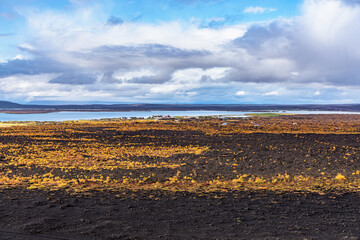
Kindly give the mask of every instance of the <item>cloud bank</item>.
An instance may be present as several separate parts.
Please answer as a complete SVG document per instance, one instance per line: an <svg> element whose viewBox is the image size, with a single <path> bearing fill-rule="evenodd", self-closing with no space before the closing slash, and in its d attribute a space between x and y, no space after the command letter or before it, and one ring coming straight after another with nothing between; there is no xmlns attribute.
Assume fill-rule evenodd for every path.
<svg viewBox="0 0 360 240"><path fill-rule="evenodd" d="M19 12L26 20L25 30L30 39L17 47L27 58L9 60L0 64L0 94L6 99L37 100L107 101L146 102L203 102L260 103L309 103L314 101L339 103L344 102L355 102L360 100L355 93L359 90L360 80L360 44L360 5L355 0L305 0L301 7L302 15L289 19L278 19L265 22L223 26L215 28L201 26L195 23L173 22L150 23L125 21L120 17L115 17L96 7L85 7L76 2L76 7L69 13L49 11L38 12L32 9L27 9ZM246 13L259 13L274 10L270 8L252 7ZM190 4L199 1L183 1Z"/></svg>

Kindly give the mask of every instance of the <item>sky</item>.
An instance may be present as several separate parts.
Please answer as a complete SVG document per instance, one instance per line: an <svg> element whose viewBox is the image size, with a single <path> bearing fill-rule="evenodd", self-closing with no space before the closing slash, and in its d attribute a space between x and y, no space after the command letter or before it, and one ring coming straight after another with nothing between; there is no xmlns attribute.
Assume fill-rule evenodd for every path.
<svg viewBox="0 0 360 240"><path fill-rule="evenodd" d="M360 0L166 0L0 0L0 99L21 103L169 103L234 104L347 104L360 102Z"/></svg>

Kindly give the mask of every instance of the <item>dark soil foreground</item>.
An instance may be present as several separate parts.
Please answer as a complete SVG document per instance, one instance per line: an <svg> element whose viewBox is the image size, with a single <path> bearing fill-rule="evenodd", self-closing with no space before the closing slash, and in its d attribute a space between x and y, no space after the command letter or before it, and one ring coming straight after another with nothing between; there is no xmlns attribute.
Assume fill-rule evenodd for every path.
<svg viewBox="0 0 360 240"><path fill-rule="evenodd" d="M276 194L271 192L248 192L214 193L201 196L196 194L184 193L151 192L125 193L94 193L90 195L77 196L69 195L60 191L51 193L38 191L7 190L0 193L0 239L27 239L34 240L63 239L358 239L360 235L360 212L359 195L355 193L327 193L323 195L312 193L305 194L291 193ZM157 200L148 197L157 196Z"/></svg>

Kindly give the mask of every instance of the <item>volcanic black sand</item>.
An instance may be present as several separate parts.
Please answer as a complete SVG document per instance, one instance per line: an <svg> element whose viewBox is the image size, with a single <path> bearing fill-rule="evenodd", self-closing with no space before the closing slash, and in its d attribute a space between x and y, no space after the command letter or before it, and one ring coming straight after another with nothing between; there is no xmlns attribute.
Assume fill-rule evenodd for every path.
<svg viewBox="0 0 360 240"><path fill-rule="evenodd" d="M63 190L52 191L21 188L0 189L0 239L28 239L32 240L63 239L297 239L358 239L360 235L360 195L355 191L327 190L316 192L299 192L259 190L233 190L202 193L196 192L153 190L94 191L79 193L73 193ZM200 131L179 131L149 130L133 131L117 133L102 129L91 129L91 137L105 143L115 141L127 142L130 137L133 144L141 145L154 143L164 145L189 145L206 146L210 149L200 155L190 154L172 156L161 161L174 162L181 160L184 164L177 169L160 168L139 170L117 169L111 172L107 170L98 170L99 173L116 178L130 175L135 178L141 175L149 176L150 181L162 181L178 172L186 177L192 172L194 181L205 181L211 179L231 179L236 178L237 173L268 177L286 173L290 175L303 174L320 177L324 174L333 178L340 172L349 179L354 176L353 172L360 169L359 153L360 149L360 134L279 134L259 133L220 135L207 135ZM32 140L21 137L0 137L1 143L13 143L20 142L25 145L32 144ZM70 178L80 174L90 174L87 170L63 173L58 169L54 169L53 174ZM14 173L22 171L22 174L41 174L46 168L34 167L30 169L13 169ZM156 157L137 156L135 160L149 163L158 161ZM229 160L237 165L228 164Z"/></svg>
<svg viewBox="0 0 360 240"><path fill-rule="evenodd" d="M73 196L60 192L52 193L14 190L0 193L1 239L176 239L357 239L360 234L360 210L358 194L351 193L335 194L329 193L325 195L313 194L276 194L269 192L242 192L210 194L202 197L195 194L184 193L166 194L159 192L140 192L131 198L120 196L116 197L113 193L99 193L89 196ZM150 194L159 196L158 200L147 198Z"/></svg>

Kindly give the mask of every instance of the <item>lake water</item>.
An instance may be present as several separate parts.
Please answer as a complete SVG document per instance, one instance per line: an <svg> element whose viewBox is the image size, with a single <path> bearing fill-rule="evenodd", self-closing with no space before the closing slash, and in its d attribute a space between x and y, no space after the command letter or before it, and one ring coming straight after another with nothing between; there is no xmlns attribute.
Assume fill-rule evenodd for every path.
<svg viewBox="0 0 360 240"><path fill-rule="evenodd" d="M0 121L56 121L79 120L102 119L104 118L139 117L147 118L156 115L184 116L209 116L220 115L236 117L246 117L245 114L254 113L256 112L227 111L131 111L129 112L55 112L49 113L27 114L12 114L0 113ZM281 113L287 113L310 114L360 114L360 112L354 112L320 111L278 111Z"/></svg>

